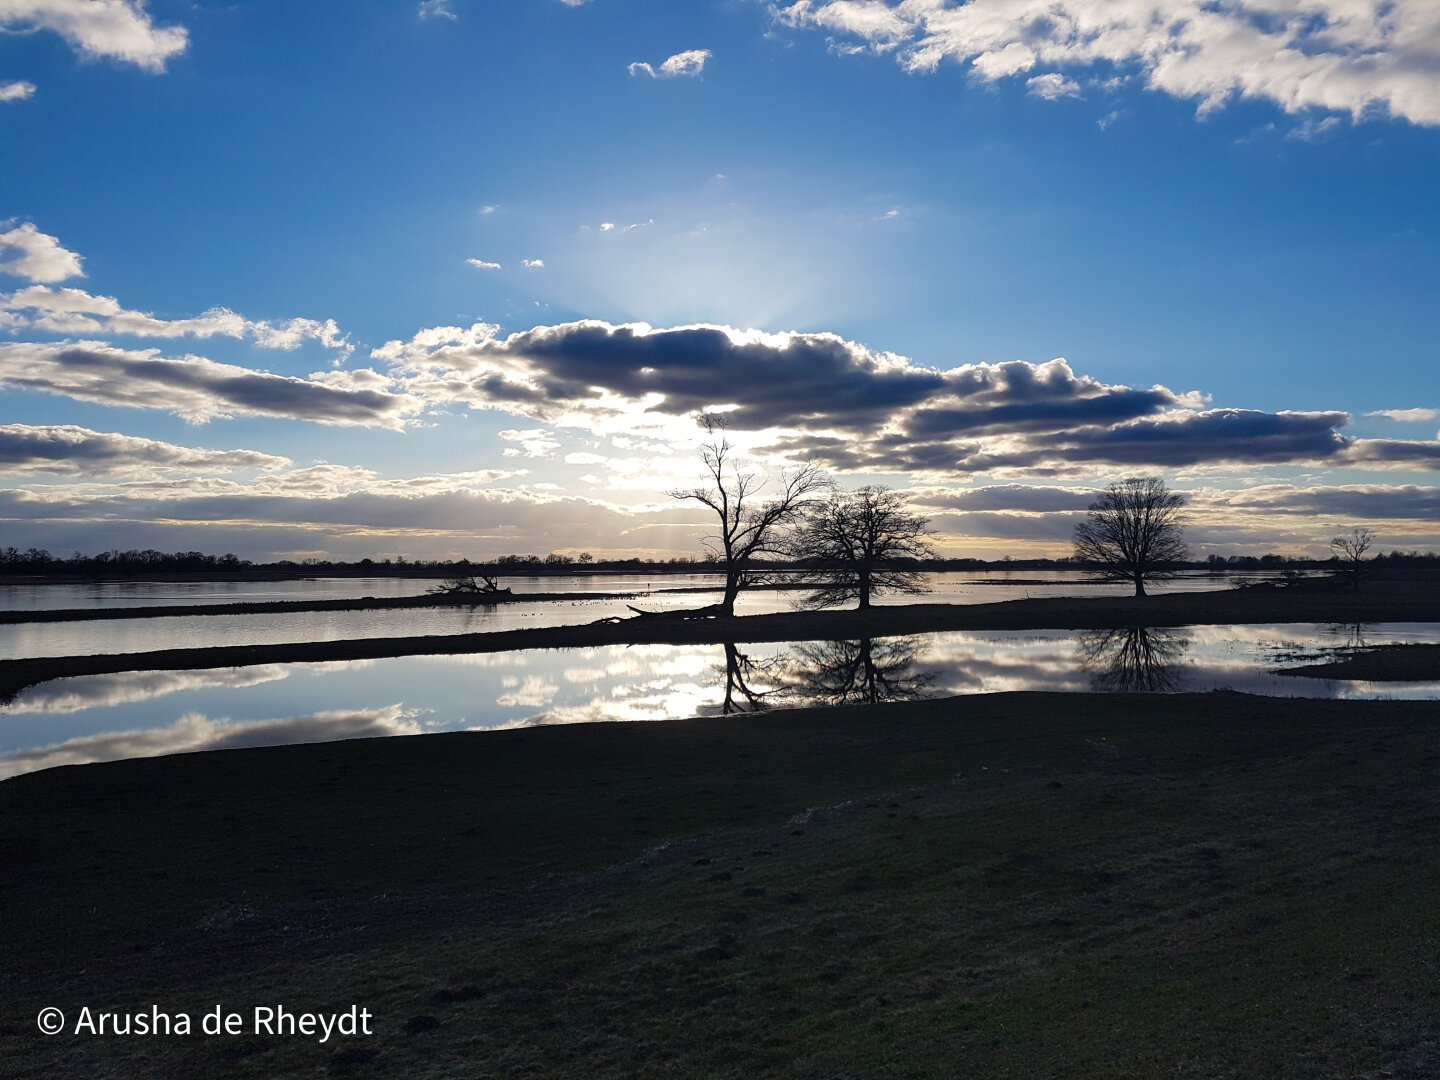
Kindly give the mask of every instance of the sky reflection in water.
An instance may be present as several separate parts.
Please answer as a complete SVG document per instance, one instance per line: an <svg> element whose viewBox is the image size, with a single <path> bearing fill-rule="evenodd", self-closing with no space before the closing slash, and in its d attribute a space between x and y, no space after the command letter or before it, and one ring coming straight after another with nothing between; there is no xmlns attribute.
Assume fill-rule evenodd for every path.
<svg viewBox="0 0 1440 1080"><path fill-rule="evenodd" d="M1313 625L1187 627L1181 630L958 632L867 641L685 646L655 645L253 667L187 672L141 672L60 680L29 689L0 713L0 777L61 764L187 751L449 730L486 729L600 721L644 721L811 704L839 704L1006 691L1201 691L1224 689L1283 696L1440 698L1440 683L1373 684L1288 678L1268 671L1347 646L1437 640L1433 624L1384 624L1366 627Z"/></svg>
<svg viewBox="0 0 1440 1080"><path fill-rule="evenodd" d="M530 578L504 577L501 582L521 593L588 592L632 593L626 599L517 602L487 607L301 612L0 625L0 656L28 658L231 645L340 640L377 637L458 634L582 624L614 616L631 617L630 603L652 610L690 608L714 601L714 594L672 591L684 587L716 587L715 576L677 574ZM122 607L134 604L213 603L259 600L418 595L434 583L422 580L364 578L242 583L133 583L0 587L0 608ZM1126 595L1127 585L1090 585L1081 571L986 571L926 575L927 593L920 596L891 595L877 598L878 603L988 603L1029 597ZM799 593L756 590L741 595L736 613L750 615L792 610ZM1206 591L1231 587L1237 576L1195 572L1153 590Z"/></svg>

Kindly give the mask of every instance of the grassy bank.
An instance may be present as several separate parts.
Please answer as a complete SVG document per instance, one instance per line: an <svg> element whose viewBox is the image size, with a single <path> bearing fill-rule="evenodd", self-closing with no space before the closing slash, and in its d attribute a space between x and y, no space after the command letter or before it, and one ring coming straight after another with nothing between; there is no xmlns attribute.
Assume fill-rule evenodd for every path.
<svg viewBox="0 0 1440 1080"><path fill-rule="evenodd" d="M884 706L632 725L596 725L235 751L50 770L0 783L0 831L6 918L0 926L0 1075L353 1075L1224 1076L1434 1076L1440 1069L1440 866L1428 857L1440 826L1440 726L1433 703L1284 701L1225 694L1167 697L1010 694ZM299 1037L104 1039L34 1033L40 1006L202 1010L220 1003L237 1010L274 1002L317 1011L366 1006L377 1016L376 1035L324 1045Z"/></svg>
<svg viewBox="0 0 1440 1080"><path fill-rule="evenodd" d="M1279 673L1301 677L1371 681L1440 681L1440 645L1422 644L1392 644L1359 648L1342 659L1330 662L1306 665L1285 669Z"/></svg>

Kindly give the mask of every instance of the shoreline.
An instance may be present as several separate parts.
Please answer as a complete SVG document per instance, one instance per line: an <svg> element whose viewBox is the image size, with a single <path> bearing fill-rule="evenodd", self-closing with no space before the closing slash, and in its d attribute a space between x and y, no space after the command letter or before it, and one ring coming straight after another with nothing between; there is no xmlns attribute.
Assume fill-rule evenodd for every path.
<svg viewBox="0 0 1440 1080"><path fill-rule="evenodd" d="M1440 680L1440 644L1390 644L1358 647L1352 654L1338 660L1276 670L1277 674L1306 678L1385 682L1403 682Z"/></svg>
<svg viewBox="0 0 1440 1080"><path fill-rule="evenodd" d="M377 659L411 655L437 655L638 644L708 644L857 639L948 631L1096 629L1261 623L1433 622L1440 607L1440 580L1422 581L1374 581L1358 592L1334 590L1243 590L1161 594L1146 598L1111 597L1028 599L973 605L897 605L858 610L783 613L725 618L685 619L680 614L601 621L583 625L463 634L353 639L5 660L0 661L0 696L7 700L26 687L58 678L148 670L191 670L271 664Z"/></svg>

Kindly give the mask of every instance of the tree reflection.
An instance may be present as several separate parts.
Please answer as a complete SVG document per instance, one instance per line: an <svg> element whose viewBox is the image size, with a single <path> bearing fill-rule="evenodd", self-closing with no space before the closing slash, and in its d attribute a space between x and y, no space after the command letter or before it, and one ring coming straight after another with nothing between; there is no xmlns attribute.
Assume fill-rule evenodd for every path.
<svg viewBox="0 0 1440 1080"><path fill-rule="evenodd" d="M833 705L910 700L925 696L937 673L912 671L920 650L918 639L906 637L808 643L797 646L789 670L789 691L809 703Z"/></svg>
<svg viewBox="0 0 1440 1080"><path fill-rule="evenodd" d="M725 691L719 711L724 715L739 713L759 712L769 707L768 699L785 688L774 681L783 664L783 658L779 657L757 660L740 651L735 643L727 642L723 644L725 659ZM762 683L770 683L762 689Z"/></svg>
<svg viewBox="0 0 1440 1080"><path fill-rule="evenodd" d="M1085 631L1080 635L1078 647L1082 664L1091 676L1091 688L1097 692L1176 692L1183 681L1176 667L1190 646L1190 640L1177 631L1142 627Z"/></svg>
<svg viewBox="0 0 1440 1080"><path fill-rule="evenodd" d="M1353 650L1365 648L1367 644L1367 625L1361 621L1334 623L1328 629L1329 634L1342 641L1340 648Z"/></svg>

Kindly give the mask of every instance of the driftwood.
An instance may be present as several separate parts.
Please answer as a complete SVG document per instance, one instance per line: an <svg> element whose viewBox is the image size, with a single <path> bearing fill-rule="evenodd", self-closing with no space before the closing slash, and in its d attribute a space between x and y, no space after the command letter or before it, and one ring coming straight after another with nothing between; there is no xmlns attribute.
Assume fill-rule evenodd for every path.
<svg viewBox="0 0 1440 1080"><path fill-rule="evenodd" d="M476 580L476 575L446 579L428 590L431 594L461 597L475 597L480 598L511 595L511 589L499 587L496 578L483 574L478 575L481 581Z"/></svg>
<svg viewBox="0 0 1440 1080"><path fill-rule="evenodd" d="M683 620L706 619L723 616L725 613L722 605L717 604L695 609L668 610L662 611L648 611L626 604L627 608L636 613L637 618L648 619L674 619Z"/></svg>

